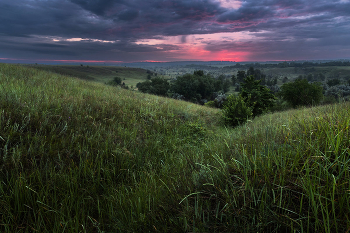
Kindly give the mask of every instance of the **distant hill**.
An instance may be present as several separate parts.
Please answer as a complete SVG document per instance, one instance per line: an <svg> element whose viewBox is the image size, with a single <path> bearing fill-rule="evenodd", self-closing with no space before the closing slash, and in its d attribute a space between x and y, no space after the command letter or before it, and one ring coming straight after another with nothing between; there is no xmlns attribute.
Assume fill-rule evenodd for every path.
<svg viewBox="0 0 350 233"><path fill-rule="evenodd" d="M48 71L59 74L77 77L81 79L91 81L95 81L103 83L113 80L113 78L117 76L121 78L125 84L129 86L131 85L135 86L139 82L145 81L149 73L146 69L115 66L101 66L79 65L30 65L30 67L41 70Z"/></svg>

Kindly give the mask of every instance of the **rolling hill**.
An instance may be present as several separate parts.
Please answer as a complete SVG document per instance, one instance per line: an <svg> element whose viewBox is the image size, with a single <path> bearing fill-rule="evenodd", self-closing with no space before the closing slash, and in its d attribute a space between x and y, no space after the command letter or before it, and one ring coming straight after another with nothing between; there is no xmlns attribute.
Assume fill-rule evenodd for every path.
<svg viewBox="0 0 350 233"><path fill-rule="evenodd" d="M0 64L0 232L7 232L338 232L347 232L350 228L350 195L349 142L350 106L348 102L330 105L299 109L265 115L251 120L246 124L236 128L226 128L222 123L220 110L176 100L144 94L51 72L16 65Z"/></svg>

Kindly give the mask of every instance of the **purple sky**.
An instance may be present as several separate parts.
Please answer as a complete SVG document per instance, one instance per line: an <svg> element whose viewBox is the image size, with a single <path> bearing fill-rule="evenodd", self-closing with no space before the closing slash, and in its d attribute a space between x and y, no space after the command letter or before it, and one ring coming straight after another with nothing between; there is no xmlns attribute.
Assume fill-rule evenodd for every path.
<svg viewBox="0 0 350 233"><path fill-rule="evenodd" d="M174 61L211 61L215 60L236 61L252 61L334 59L350 59L350 0L214 0L0 0L0 62L47 62L51 61L100 62Z"/></svg>

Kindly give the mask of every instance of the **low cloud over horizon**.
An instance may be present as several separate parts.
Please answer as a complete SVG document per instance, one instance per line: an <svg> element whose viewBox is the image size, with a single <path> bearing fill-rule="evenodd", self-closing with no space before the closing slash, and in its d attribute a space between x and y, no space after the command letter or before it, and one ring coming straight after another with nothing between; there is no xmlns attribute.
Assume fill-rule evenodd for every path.
<svg viewBox="0 0 350 233"><path fill-rule="evenodd" d="M236 0L61 0L0 0L0 61L52 61L119 62L158 61L211 61L215 60L232 61L309 60L334 59L350 59L350 0L248 0L244 1Z"/></svg>

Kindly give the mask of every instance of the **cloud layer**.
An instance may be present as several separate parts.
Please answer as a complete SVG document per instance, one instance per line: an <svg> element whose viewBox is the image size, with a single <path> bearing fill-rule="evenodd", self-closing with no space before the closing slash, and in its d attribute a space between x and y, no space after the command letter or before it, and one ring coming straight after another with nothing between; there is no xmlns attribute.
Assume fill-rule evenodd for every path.
<svg viewBox="0 0 350 233"><path fill-rule="evenodd" d="M154 60L163 61L188 60L249 60L253 61L272 60L326 59L350 58L350 0L248 0L244 1L232 0L58 0L45 1L41 0L0 0L0 58L36 60L77 60L132 61Z"/></svg>

